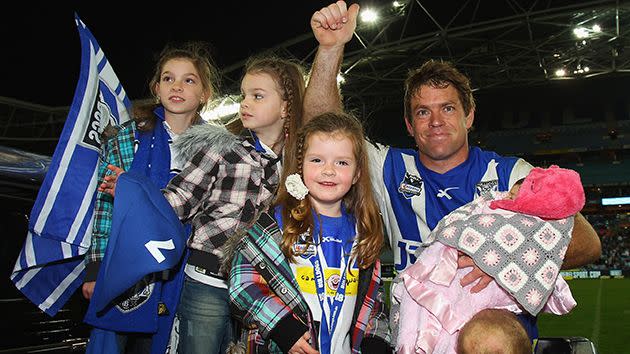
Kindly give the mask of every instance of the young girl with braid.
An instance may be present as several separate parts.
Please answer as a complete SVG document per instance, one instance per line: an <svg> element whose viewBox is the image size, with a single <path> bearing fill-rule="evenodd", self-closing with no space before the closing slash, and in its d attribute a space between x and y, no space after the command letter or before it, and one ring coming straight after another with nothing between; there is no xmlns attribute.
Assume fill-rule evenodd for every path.
<svg viewBox="0 0 630 354"><path fill-rule="evenodd" d="M179 353L224 353L232 339L231 317L226 276L220 268L224 245L229 239L245 232L256 220L261 211L270 205L278 184L282 162L289 158L283 155L283 146L291 146L302 117L302 100L305 87L303 68L288 60L267 57L251 59L247 64L241 87L240 119L244 128L239 135L232 134L225 127L211 124L193 127L178 139L176 148L188 162L180 173L172 179L162 192L181 220L192 225L192 234L187 243L190 252L185 267L185 278L177 314L179 336L177 349ZM116 177L109 179L110 192L115 186Z"/></svg>
<svg viewBox="0 0 630 354"><path fill-rule="evenodd" d="M274 209L262 214L254 226L240 239L229 240L234 247L226 261L232 258L230 276L230 298L245 327L251 329L242 336L246 352L322 354L343 353L390 353L388 323L383 301L379 257L383 239L381 218L372 194L366 149L361 125L355 118L345 114L327 113L314 118L301 129L293 159L287 161Z"/></svg>

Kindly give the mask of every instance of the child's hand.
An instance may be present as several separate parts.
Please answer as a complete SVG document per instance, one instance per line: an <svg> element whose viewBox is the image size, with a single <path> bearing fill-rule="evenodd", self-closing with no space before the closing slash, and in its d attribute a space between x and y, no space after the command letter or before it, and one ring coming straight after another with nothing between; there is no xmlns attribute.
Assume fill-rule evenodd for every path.
<svg viewBox="0 0 630 354"><path fill-rule="evenodd" d="M89 282L85 282L82 287L82 293L85 299L90 300L93 294L95 286L95 281L91 281Z"/></svg>
<svg viewBox="0 0 630 354"><path fill-rule="evenodd" d="M315 349L311 347L309 343L310 338L310 334L307 330L304 334L291 348L288 352L290 354L318 354L319 352Z"/></svg>
<svg viewBox="0 0 630 354"><path fill-rule="evenodd" d="M353 4L348 9L345 2L341 0L315 12L312 17L310 23L314 34L320 45L326 47L343 46L351 39L356 27L356 20L359 9L359 4Z"/></svg>
<svg viewBox="0 0 630 354"><path fill-rule="evenodd" d="M470 289L471 293L477 293L486 288L493 280L493 278L486 274L481 269L477 267L472 258L468 256L461 252L458 252L458 268L465 268L470 267L474 268L459 281L462 286L466 286L478 280L477 284Z"/></svg>
<svg viewBox="0 0 630 354"><path fill-rule="evenodd" d="M114 197L117 180L120 175L125 172L122 168L109 164L106 168L115 173L112 175L108 175L104 177L104 181L98 186L98 191L108 194Z"/></svg>

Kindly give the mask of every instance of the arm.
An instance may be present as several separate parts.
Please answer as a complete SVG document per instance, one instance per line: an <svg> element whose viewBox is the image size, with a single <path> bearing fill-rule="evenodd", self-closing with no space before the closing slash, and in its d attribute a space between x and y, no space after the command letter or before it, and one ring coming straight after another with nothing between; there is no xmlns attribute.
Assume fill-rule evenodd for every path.
<svg viewBox="0 0 630 354"><path fill-rule="evenodd" d="M313 64L304 98L304 122L322 113L333 111L339 112L343 110L340 94L337 83L337 76L341 66L345 44L351 39L356 27L356 19L359 9L358 4L354 4L347 9L344 1L338 1L314 13L310 21L311 27L319 45Z"/></svg>
<svg viewBox="0 0 630 354"><path fill-rule="evenodd" d="M597 261L601 254L601 243L599 237L594 229L581 213L577 213L574 219L574 226L571 240L568 247L562 267L562 269L568 269L586 265Z"/></svg>
<svg viewBox="0 0 630 354"><path fill-rule="evenodd" d="M256 326L260 334L265 340L271 339L279 345L284 352L293 352L299 348L309 347L304 336L308 336L308 327L294 317L291 310L270 288L265 280L241 253L238 250L235 254L229 276L230 287L229 291L231 303L242 317L243 324L248 327Z"/></svg>
<svg viewBox="0 0 630 354"><path fill-rule="evenodd" d="M197 212L206 196L212 189L222 161L222 157L211 149L204 148L197 152L194 156L185 166L181 173L175 176L163 190L163 194L178 216L184 222L190 220Z"/></svg>
<svg viewBox="0 0 630 354"><path fill-rule="evenodd" d="M92 227L91 244L85 256L86 264L86 274L84 280L84 284L82 288L83 296L87 299L91 299L94 289L96 280L101 262L104 257L108 242L111 226L113 203L113 197L103 192L97 192L97 194L94 211L94 219Z"/></svg>
<svg viewBox="0 0 630 354"><path fill-rule="evenodd" d="M90 240L90 246L85 254L85 274L84 283L81 289L84 297L88 300L92 298L99 268L103 259L109 238L109 234L112 226L112 211L114 207L114 197L99 187L96 193L96 200L94 203L94 220L92 223L92 236ZM120 156L112 145L112 142L108 142L105 147L103 153L106 157L107 161L117 161ZM107 167L111 165L100 163L98 170L98 180L100 185L105 183L105 178L112 174L112 170Z"/></svg>

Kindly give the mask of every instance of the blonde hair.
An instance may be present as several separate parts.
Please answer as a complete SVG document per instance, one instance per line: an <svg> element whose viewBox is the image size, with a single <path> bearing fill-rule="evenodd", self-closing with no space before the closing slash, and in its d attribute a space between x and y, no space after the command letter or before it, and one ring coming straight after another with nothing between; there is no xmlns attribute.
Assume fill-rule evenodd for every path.
<svg viewBox="0 0 630 354"><path fill-rule="evenodd" d="M506 310L498 309L485 309L475 314L461 329L457 341L457 352L463 354L471 353L490 354L531 354L532 350L532 345L525 329L514 314Z"/></svg>
<svg viewBox="0 0 630 354"><path fill-rule="evenodd" d="M325 113L312 119L300 129L297 140L297 144L293 147L292 158L287 160L283 171L276 202L282 209L283 238L281 244L282 253L291 261L296 255L292 247L298 240L301 234L308 232L310 238L308 242L313 243L314 220L317 215L313 215L310 199L297 200L288 193L284 184L287 176L296 173L302 176L302 168L304 155L308 147L308 138L317 133L322 133L330 135L341 135L347 138L352 142L354 155L358 165L357 172L359 176L357 181L344 196L343 203L348 213L355 216L357 222L358 242L350 258L358 260L359 268L364 269L372 265L379 257L384 240L381 216L373 196L368 167L368 160L362 124L350 114L340 113Z"/></svg>

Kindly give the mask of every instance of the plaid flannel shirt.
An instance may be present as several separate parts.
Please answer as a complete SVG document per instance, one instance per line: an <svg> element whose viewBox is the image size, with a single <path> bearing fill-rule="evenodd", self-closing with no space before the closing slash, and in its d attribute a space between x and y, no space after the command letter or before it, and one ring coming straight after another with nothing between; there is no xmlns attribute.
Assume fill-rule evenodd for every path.
<svg viewBox="0 0 630 354"><path fill-rule="evenodd" d="M269 335L278 323L287 316L293 316L310 328L312 335L316 334L311 321L312 315L295 279L287 259L279 248L281 233L272 215L264 212L236 249L234 254L229 278L230 288L230 300L242 322L246 328L256 328L245 333L244 345L247 352L259 352L260 346L266 346L271 353L281 352L277 344L269 339ZM391 342L388 324L387 310L383 300L383 290L380 274L380 260L372 268L359 271L359 283L356 306L354 311L351 347L353 353L361 353L361 341L366 337L378 338L388 344Z"/></svg>
<svg viewBox="0 0 630 354"><path fill-rule="evenodd" d="M255 217L271 203L279 180L279 159L257 151L252 139L241 136L238 144L234 148L222 153L212 146L207 144L197 152L185 166L180 174L173 178L163 191L165 196L181 220L192 224L192 236L188 242L188 246L193 249L221 256L220 248L229 238L246 230L255 221Z"/></svg>
<svg viewBox="0 0 630 354"><path fill-rule="evenodd" d="M113 197L108 194L97 191L94 209L94 217L92 231L91 243L86 255L86 269L87 267L86 281L91 281L96 280L96 274L98 267L104 256L107 246L112 223ZM120 167L126 171L130 168L134 155L134 147L136 127L134 120L121 125L121 128L115 136L107 140L102 150L102 154L106 160L100 162L98 176L98 184L102 183L105 176L113 174L113 172L107 169L107 164L112 164Z"/></svg>

